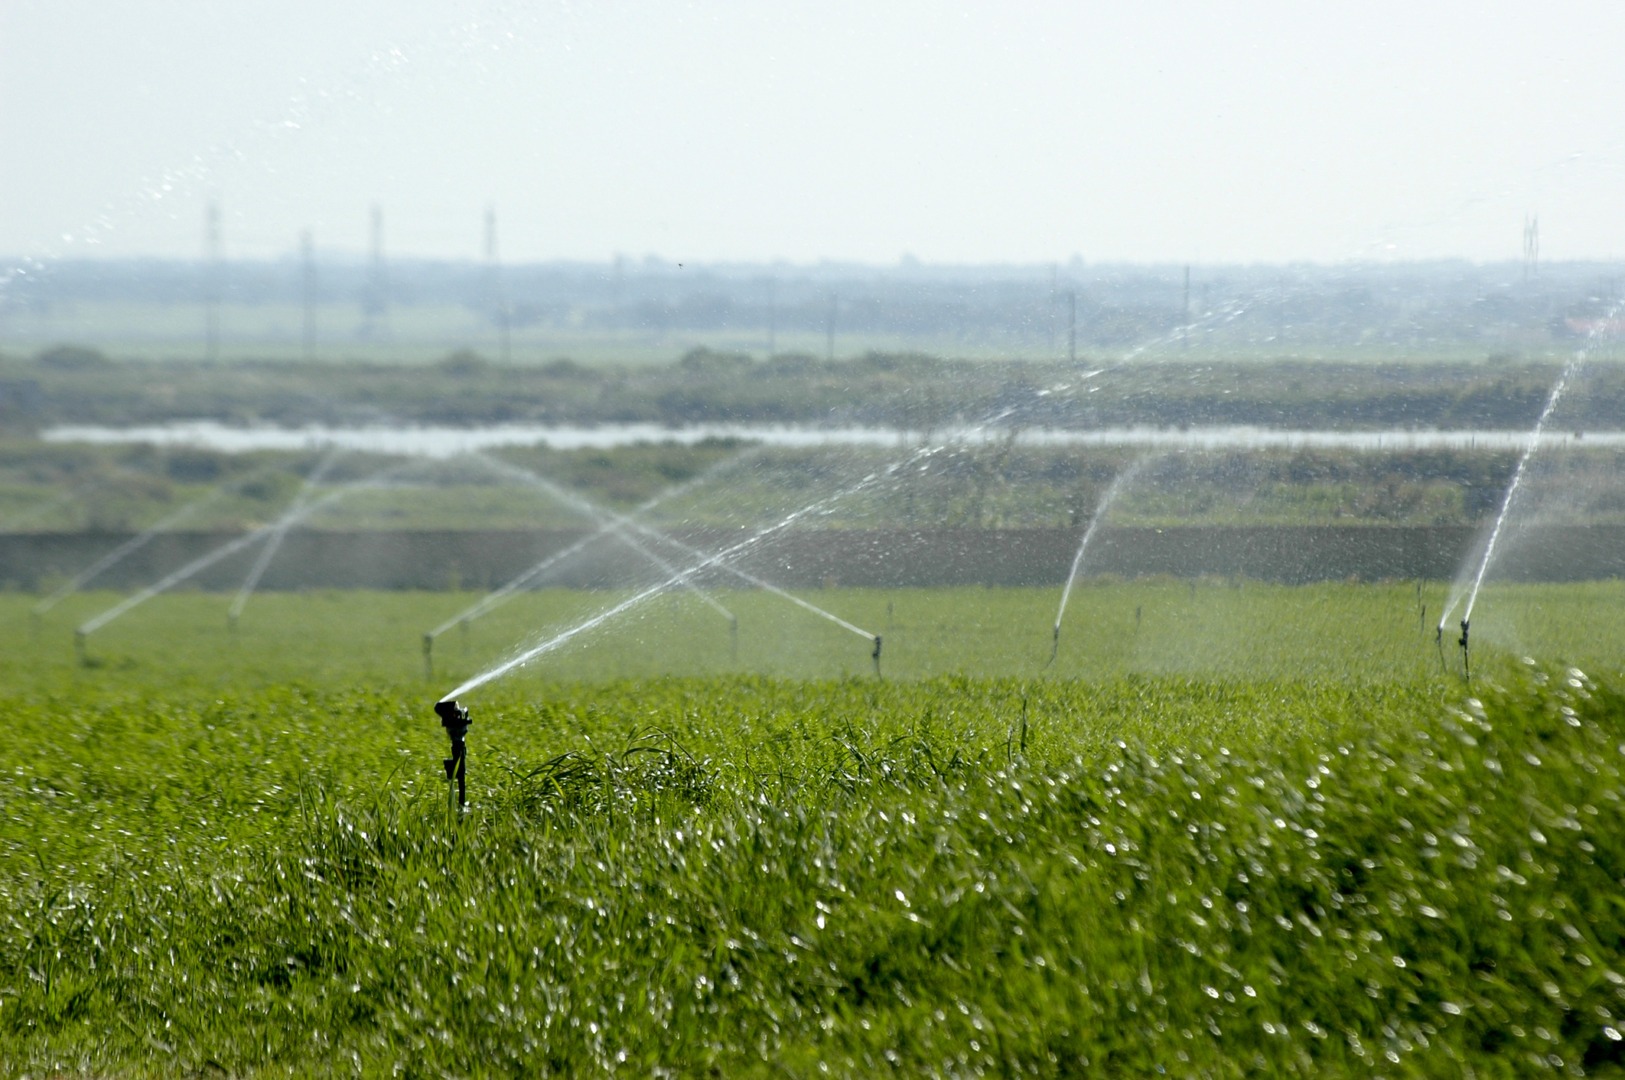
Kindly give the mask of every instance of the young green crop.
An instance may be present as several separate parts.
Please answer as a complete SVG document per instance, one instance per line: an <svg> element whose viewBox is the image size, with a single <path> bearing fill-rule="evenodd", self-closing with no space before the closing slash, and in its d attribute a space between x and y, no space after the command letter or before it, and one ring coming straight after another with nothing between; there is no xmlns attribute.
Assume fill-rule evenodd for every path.
<svg viewBox="0 0 1625 1080"><path fill-rule="evenodd" d="M0 786L0 1073L457 1075L942 1073L1172 1075L1505 1075L1619 1068L1625 981L1618 911L1625 700L1609 681L1502 661L1470 697L1416 625L1414 588L1276 590L1175 584L1087 589L1065 675L1041 678L1053 593L821 594L856 620L891 623L901 677L822 678L765 673L745 640L738 670L671 675L704 653L678 603L561 660L489 687L472 700L470 814L452 818L439 765L446 741L427 708L443 682L422 683L412 633L457 598L413 596L270 597L234 644L211 596L172 597L90 648L95 667L75 668L55 623L12 632L4 662L13 685ZM1566 642L1566 621L1510 614L1512 590L1499 605L1526 641ZM838 663L839 647L809 634L788 666ZM540 595L526 617L601 599ZM1194 642L1154 668L1150 645Z"/></svg>

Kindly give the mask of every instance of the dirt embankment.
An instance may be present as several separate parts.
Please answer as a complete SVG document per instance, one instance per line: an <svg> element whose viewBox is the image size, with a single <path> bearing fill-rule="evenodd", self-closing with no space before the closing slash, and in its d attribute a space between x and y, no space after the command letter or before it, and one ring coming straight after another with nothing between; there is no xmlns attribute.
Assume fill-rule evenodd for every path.
<svg viewBox="0 0 1625 1080"><path fill-rule="evenodd" d="M1464 527L1298 527L1104 528L1094 539L1083 574L1235 577L1287 583L1348 579L1446 579L1455 575L1477 539L1477 530ZM1080 536L1070 529L901 529L897 530L810 530L775 536L742 552L737 565L781 585L797 587L828 585L903 587L980 584L989 586L1050 585L1064 581ZM439 589L496 587L582 537L581 531L297 531L290 534L260 586L272 590L324 588ZM1578 526L1528 529L1505 538L1496 574L1518 580L1584 580L1625 576L1625 526ZM128 539L113 533L0 534L0 586L34 591L65 580ZM234 538L231 534L180 532L161 534L87 586L126 589L143 586ZM626 586L656 579L659 570L608 538L559 563L541 582L576 587ZM240 587L259 549L253 544L195 576L190 587L224 591ZM682 537L693 546L714 552L741 542L742 534L695 532ZM684 566L682 557L666 551L669 561Z"/></svg>

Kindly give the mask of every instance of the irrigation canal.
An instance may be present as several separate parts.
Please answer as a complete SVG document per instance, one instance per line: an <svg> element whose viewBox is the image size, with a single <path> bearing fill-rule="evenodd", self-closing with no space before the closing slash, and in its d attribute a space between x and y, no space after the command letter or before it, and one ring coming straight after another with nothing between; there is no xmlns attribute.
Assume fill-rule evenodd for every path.
<svg viewBox="0 0 1625 1080"><path fill-rule="evenodd" d="M504 447L546 445L556 449L602 449L643 443L692 443L715 438L733 438L780 447L917 445L930 442L965 443L999 441L1013 434L1019 444L1143 449L1150 451L1200 451L1278 449L1305 449L1407 452L1433 449L1520 451L1528 444L1528 430L1386 430L1364 431L1298 430L1239 426L1077 429L989 426L921 432L883 428L748 424L705 424L676 427L650 423L611 423L589 426L502 424L473 427L240 427L212 421L187 421L141 427L60 426L41 433L46 441L196 447L224 452L313 449L327 446L383 454L441 457ZM1625 431L1574 432L1557 430L1546 437L1554 445L1578 444L1614 448L1625 446Z"/></svg>
<svg viewBox="0 0 1625 1080"><path fill-rule="evenodd" d="M1338 526L1105 528L1094 541L1081 576L1212 576L1289 583L1329 580L1451 579L1482 535L1477 527ZM1060 585L1066 578L1080 537L1076 528L962 529L801 530L780 535L737 561L741 568L784 587L853 586L878 587ZM260 588L488 589L500 585L548 555L582 538L584 530L506 531L335 531L294 529L260 583ZM1567 581L1625 577L1625 525L1530 527L1508 537L1495 568L1497 578L1532 581ZM124 533L0 533L0 587L37 591L66 579L128 539ZM164 532L86 587L136 589L239 536L233 532ZM543 584L592 588L642 586L658 572L606 541L565 562ZM251 545L200 574L188 587L227 592L239 590L256 557L257 545ZM675 534L696 549L718 550L738 541L739 533L697 530Z"/></svg>

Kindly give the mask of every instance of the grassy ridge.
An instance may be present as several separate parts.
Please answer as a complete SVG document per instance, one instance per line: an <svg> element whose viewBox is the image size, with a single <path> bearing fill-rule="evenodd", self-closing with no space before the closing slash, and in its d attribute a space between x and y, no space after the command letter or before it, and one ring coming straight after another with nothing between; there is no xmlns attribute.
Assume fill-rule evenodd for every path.
<svg viewBox="0 0 1625 1080"><path fill-rule="evenodd" d="M175 597L91 647L101 666L76 670L53 622L33 637L11 612L5 675L18 690L0 755L0 1061L24 1070L167 1074L1517 1074L1618 1068L1624 1006L1619 857L1625 700L1583 675L1495 662L1496 682L1467 699L1419 637L1413 589L1100 586L1077 594L1058 674L1034 678L1047 650L1054 595L827 593L817 600L854 618L886 619L908 679L794 677L742 657L732 672L672 675L688 661L681 605L474 698L472 813L453 826L437 774L444 743L413 665L417 627L455 597L271 597L248 615L236 646L201 611L221 598ZM1579 596L1508 588L1497 609L1522 642L1561 642L1569 622L1540 620ZM914 651L902 627L958 626L976 674ZM1157 670L1128 645L1134 605L1142 634L1210 642ZM250 617L305 630L244 663ZM1582 640L1617 641L1603 590ZM823 639L804 635L800 659L828 662Z"/></svg>

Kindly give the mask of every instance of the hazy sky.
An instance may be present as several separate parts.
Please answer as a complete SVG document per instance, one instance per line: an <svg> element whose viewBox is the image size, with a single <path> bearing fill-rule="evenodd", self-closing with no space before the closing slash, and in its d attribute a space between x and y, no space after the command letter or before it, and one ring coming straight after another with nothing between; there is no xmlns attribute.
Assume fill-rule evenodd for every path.
<svg viewBox="0 0 1625 1080"><path fill-rule="evenodd" d="M479 258L485 205L496 207L504 260L659 255L673 261L846 259L890 264L906 253L931 262L1246 261L1519 257L1524 215L1538 213L1543 259L1625 256L1625 4L1462 2L987 2L736 0L688 3L410 0L0 0L0 255L200 254L206 200L220 200L228 257L290 253L307 227L325 252L364 252L370 204L381 205L390 253Z"/></svg>

